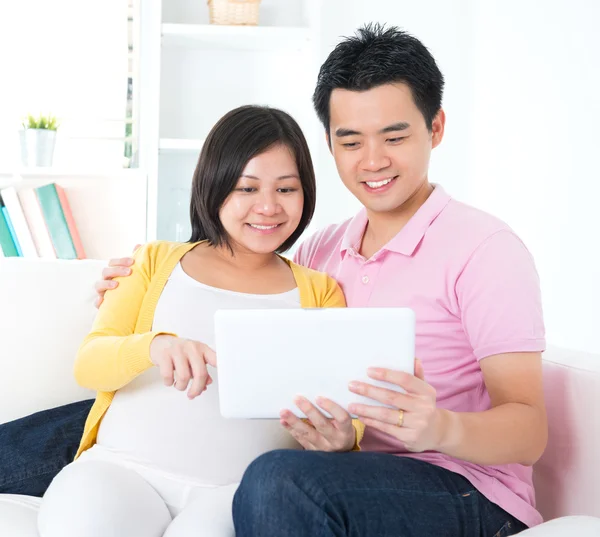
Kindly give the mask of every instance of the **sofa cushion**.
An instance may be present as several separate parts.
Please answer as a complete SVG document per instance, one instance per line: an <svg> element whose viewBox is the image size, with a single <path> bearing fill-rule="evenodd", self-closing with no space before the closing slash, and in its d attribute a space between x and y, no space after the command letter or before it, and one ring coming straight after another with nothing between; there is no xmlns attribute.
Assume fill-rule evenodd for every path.
<svg viewBox="0 0 600 537"><path fill-rule="evenodd" d="M0 424L37 411L92 397L96 394L77 386L73 374L73 363L80 343L90 329L95 315L93 282L98 279L106 261L81 261L49 260L22 258L0 258L0 391Z"/></svg>

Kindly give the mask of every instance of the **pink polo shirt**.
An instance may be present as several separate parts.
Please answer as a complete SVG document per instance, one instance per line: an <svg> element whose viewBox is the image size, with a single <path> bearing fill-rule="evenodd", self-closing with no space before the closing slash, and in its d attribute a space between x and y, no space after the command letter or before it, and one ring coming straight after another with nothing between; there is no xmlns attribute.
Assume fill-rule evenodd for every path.
<svg viewBox="0 0 600 537"><path fill-rule="evenodd" d="M386 246L367 260L358 253L367 222L365 209L343 224L330 226L314 235L302 244L295 257L295 262L332 275L342 286L349 307L410 307L416 312L416 355L422 360L426 379L436 389L438 407L461 412L485 411L491 407L478 360L500 353L544 351L545 337L538 275L531 255L519 238L505 223L490 215L450 198L440 186L436 186L428 199L407 224ZM517 464L483 466L459 460L437 452L408 453L401 442L367 426L361 446L363 450L389 453L411 457L435 464L464 476L486 497L530 527L543 521L535 507L535 497L532 482L532 468Z"/></svg>

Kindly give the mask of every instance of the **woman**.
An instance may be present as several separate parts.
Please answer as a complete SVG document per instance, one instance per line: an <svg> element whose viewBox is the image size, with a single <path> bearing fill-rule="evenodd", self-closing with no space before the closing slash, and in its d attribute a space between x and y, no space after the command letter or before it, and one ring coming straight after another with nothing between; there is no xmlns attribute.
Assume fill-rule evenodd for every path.
<svg viewBox="0 0 600 537"><path fill-rule="evenodd" d="M315 206L315 179L308 148L297 122L280 110L246 105L227 114L214 127L204 144L193 179L191 206L192 237L188 243L156 242L137 251L132 275L122 280L117 290L106 295L92 330L81 345L74 368L79 383L98 392L84 431L76 461L59 473L45 494L38 520L40 537L153 536L179 537L202 534L232 534L231 499L246 466L262 452L297 445L278 422L222 420L219 414L216 387L213 316L218 308L247 308L344 307L344 297L337 283L327 276L293 264L278 256L298 239L310 222Z"/></svg>

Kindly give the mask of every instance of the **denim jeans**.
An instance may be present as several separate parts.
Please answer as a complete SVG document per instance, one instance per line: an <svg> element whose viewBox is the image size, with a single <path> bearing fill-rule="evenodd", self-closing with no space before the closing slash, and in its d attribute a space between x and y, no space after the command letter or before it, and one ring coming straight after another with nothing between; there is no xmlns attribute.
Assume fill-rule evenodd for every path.
<svg viewBox="0 0 600 537"><path fill-rule="evenodd" d="M462 476L422 461L386 454L366 452L334 453L279 450L262 455L249 466L234 498L233 513L236 537L501 537L517 534L526 526L485 498Z"/></svg>
<svg viewBox="0 0 600 537"><path fill-rule="evenodd" d="M81 439L86 419L94 400L86 400L43 411L0 425L0 493L29 495L41 497L57 473L74 459Z"/></svg>

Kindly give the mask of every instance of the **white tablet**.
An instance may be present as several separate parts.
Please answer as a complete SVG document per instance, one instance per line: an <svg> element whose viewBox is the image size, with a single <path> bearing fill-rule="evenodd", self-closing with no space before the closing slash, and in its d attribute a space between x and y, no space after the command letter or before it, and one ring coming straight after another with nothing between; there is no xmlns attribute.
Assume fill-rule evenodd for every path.
<svg viewBox="0 0 600 537"><path fill-rule="evenodd" d="M367 377L367 367L382 367L414 373L415 341L415 316L412 310L405 308L328 308L321 309L220 310L215 315L215 328L220 410L224 418L277 419L281 410L288 409L300 417L306 417L293 403L295 396L301 395L314 402L317 396L327 397L345 408L353 401L376 405L380 403L349 392L348 385L351 380L359 380L401 391L398 387L375 381Z"/></svg>

